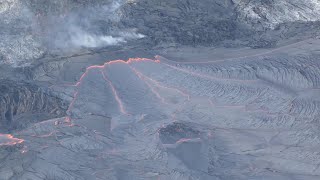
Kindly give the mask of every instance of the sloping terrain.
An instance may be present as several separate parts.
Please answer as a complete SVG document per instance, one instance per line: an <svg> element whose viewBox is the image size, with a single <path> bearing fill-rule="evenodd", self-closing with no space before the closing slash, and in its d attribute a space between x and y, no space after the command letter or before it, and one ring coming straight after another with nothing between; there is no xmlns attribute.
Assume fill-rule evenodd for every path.
<svg viewBox="0 0 320 180"><path fill-rule="evenodd" d="M224 179L318 179L320 175L318 153L319 135L318 124L320 108L320 78L319 55L301 53L289 56L282 53L290 49L282 49L282 51L259 56L208 62L174 62L159 56L154 59L135 59L111 61L100 66L90 66L75 85L75 92L65 118L55 119L36 124L14 134L18 139L9 138L5 141L15 144L10 154L2 159L0 178L17 179ZM8 146L2 146L3 152Z"/></svg>
<svg viewBox="0 0 320 180"><path fill-rule="evenodd" d="M221 1L203 0L199 1L191 0L164 0L160 1L154 0L132 0L120 7L121 19L120 23L125 26L134 27L147 36L146 42L160 46L179 44L197 46L201 45L210 46L218 46L237 47L246 46L258 48L265 47L272 47L276 46L284 40L302 38L307 34L313 33L316 34L319 29L318 21L319 19L319 2L314 0L295 1L289 0L276 1L252 0L229 0ZM136 18L136 22L131 20Z"/></svg>
<svg viewBox="0 0 320 180"><path fill-rule="evenodd" d="M17 129L26 125L23 125L30 123L29 121L33 122L37 122L36 117L23 117L29 114L33 114L37 113L39 114L46 115L48 119L65 115L66 108L67 108L66 101L50 93L50 91L46 91L32 84L24 83L19 83L12 81L7 80L5 81L1 81L0 86L1 95L0 96L0 130ZM22 120L19 120L19 116L21 118L22 115Z"/></svg>
<svg viewBox="0 0 320 180"><path fill-rule="evenodd" d="M98 49L114 46L129 47L138 47L148 49L154 49L181 45L194 46L239 47L267 48L274 47L312 37L318 35L319 29L319 3L315 0L307 0L301 1L295 0L267 1L253 0L237 1L233 0L219 1L203 0L199 1L191 0L112 0L101 0L97 1L85 0L80 1L72 0L54 0L49 2L41 0L2 0L0 4L0 26L2 30L0 34L1 39L0 46L0 62L17 66L25 66L44 57L49 58L60 56L70 56L90 50L96 51Z"/></svg>

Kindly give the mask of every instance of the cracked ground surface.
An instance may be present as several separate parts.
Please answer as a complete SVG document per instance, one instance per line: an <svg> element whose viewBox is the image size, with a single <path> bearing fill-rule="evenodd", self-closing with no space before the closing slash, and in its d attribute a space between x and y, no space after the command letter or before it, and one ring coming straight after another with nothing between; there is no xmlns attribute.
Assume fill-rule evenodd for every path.
<svg viewBox="0 0 320 180"><path fill-rule="evenodd" d="M315 0L280 0L276 1L246 0L80 0L0 0L0 180L197 180L272 180L277 179L318 180L320 176L319 138L320 96L320 43L319 36L320 4Z"/></svg>
<svg viewBox="0 0 320 180"><path fill-rule="evenodd" d="M102 65L89 66L75 85L61 85L60 89L71 87L74 91L66 117L40 122L14 134L1 136L1 179L161 179L319 179L320 174L319 139L319 130L318 126L320 107L320 73L319 56L307 48L299 53L288 55L287 51L291 51L293 47L288 47L262 55L205 62L182 62L172 61L160 56L150 59L139 58L135 59L110 61ZM316 45L317 40L311 40L307 42Z"/></svg>

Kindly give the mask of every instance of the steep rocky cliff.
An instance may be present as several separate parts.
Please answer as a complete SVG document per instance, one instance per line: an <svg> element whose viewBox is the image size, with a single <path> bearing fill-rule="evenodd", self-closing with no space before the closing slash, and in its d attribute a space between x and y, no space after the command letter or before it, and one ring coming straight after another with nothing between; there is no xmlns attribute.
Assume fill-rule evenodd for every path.
<svg viewBox="0 0 320 180"><path fill-rule="evenodd" d="M66 53L70 54L89 49L103 48L120 45L129 47L131 46L145 48L174 46L185 45L200 46L241 47L245 46L257 48L268 47L274 47L284 43L289 40L294 41L308 37L314 37L319 33L319 2L315 0L294 1L290 0L275 1L247 0L243 1L229 0L222 1L218 0L203 0L199 1L193 0L120 0L116 1L106 0L93 1L87 0L78 1L72 0L55 1L31 0L26 1L12 0L5 0L0 4L1 16L0 25L2 29L1 33L0 54L3 62L20 66L28 64L34 60L50 55L58 56Z"/></svg>
<svg viewBox="0 0 320 180"><path fill-rule="evenodd" d="M226 46L276 47L277 42L285 39L279 35L293 37L290 32L304 27L297 27L297 23L303 23L311 24L319 20L320 15L319 10L320 6L318 2L313 0L297 1L261 1L257 0L251 1L247 0L243 1L229 0L221 1L201 0L203 1L187 0L135 0L122 6L122 19L121 23L132 27L136 27L150 38L148 40L156 44L169 42L187 45ZM316 31L310 25L307 31Z"/></svg>
<svg viewBox="0 0 320 180"><path fill-rule="evenodd" d="M52 94L48 91L46 91L37 86L32 84L13 81L7 80L1 80L0 83L0 129L4 129L6 130L10 129L19 128L16 126L23 126L27 125L31 122L36 122L42 120L62 116L64 115L67 107L67 102ZM40 119L36 117L37 114L40 118ZM36 115L33 118L32 115ZM20 116L23 119L19 119Z"/></svg>

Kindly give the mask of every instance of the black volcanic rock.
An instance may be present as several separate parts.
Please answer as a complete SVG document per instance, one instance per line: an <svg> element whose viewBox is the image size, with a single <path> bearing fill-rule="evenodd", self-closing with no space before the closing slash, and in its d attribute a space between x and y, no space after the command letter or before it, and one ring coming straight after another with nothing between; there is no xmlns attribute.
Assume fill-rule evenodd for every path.
<svg viewBox="0 0 320 180"><path fill-rule="evenodd" d="M117 1L105 0L94 1L88 0L77 1L73 0L54 1L34 0L23 1L17 0L6 0L0 7L1 18L0 22L2 42L0 42L0 57L4 63L22 66L49 54L60 55L71 50L78 52L82 50L94 47L103 48L120 44L130 46L134 43L134 47L147 48L186 45L195 46L242 47L265 48L275 47L287 39L295 41L304 37L313 37L319 34L319 24L315 22L319 21L319 5L311 0L300 1L296 0L268 1L243 1L229 0L225 1L215 0L203 0L199 1L191 0L133 0L127 1L121 0Z"/></svg>
<svg viewBox="0 0 320 180"><path fill-rule="evenodd" d="M191 127L183 123L175 122L172 124L170 124L165 127L160 129L159 132L159 136L163 144L174 144L180 140L182 139L186 139L199 138L201 134L201 132L197 130L195 130Z"/></svg>
<svg viewBox="0 0 320 180"><path fill-rule="evenodd" d="M19 124L25 124L30 123L26 120L21 120L25 122L18 122L17 117L26 114L41 114L48 119L56 117L63 116L65 113L67 106L66 102L63 100L50 94L49 90L47 92L36 85L22 82L18 82L7 80L1 80L0 83L0 127L3 129L9 129Z"/></svg>
<svg viewBox="0 0 320 180"><path fill-rule="evenodd" d="M116 0L0 0L0 180L172 180L265 180L300 179L320 180L320 133L319 128L320 106L320 45L319 34L320 4L315 0Z"/></svg>

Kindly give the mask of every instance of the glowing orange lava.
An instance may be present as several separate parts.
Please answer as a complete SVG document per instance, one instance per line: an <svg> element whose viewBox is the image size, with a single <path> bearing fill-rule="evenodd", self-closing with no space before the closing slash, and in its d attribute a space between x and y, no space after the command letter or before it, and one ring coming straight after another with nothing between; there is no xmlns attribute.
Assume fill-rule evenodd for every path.
<svg viewBox="0 0 320 180"><path fill-rule="evenodd" d="M14 146L14 145L23 143L25 141L22 139L14 138L13 135L9 134L0 134L0 146Z"/></svg>
<svg viewBox="0 0 320 180"><path fill-rule="evenodd" d="M156 95L156 97L162 101L162 103L167 104L169 103L167 102L166 101L162 96L161 96L159 92L157 92L153 86L149 83L147 82L145 77L139 72L134 68L130 66L130 67L132 70L140 79L141 80L148 86L152 93Z"/></svg>
<svg viewBox="0 0 320 180"><path fill-rule="evenodd" d="M162 88L178 92L180 94L185 97L189 100L190 100L190 95L186 93L183 92L183 91L176 88L169 87L159 84L161 83L157 81L149 77L148 77L140 72L136 69L131 66L132 69L145 79L149 80L150 81L156 85L157 86L161 88Z"/></svg>
<svg viewBox="0 0 320 180"><path fill-rule="evenodd" d="M106 66L111 64L120 63L124 63L128 64L132 62L143 61L156 61L154 60L153 60L145 58L131 58L126 61L122 60L115 60L107 62L102 65L95 65L87 67L85 73L83 73L78 82L74 85L66 85L69 86L73 86L77 88L80 86L83 81L84 78L88 75L88 71L92 69L99 69L104 79L110 86L113 92L113 94L119 106L121 113L129 115L128 111L127 113L124 106L120 98L116 89L112 83L107 77L105 73L103 71ZM71 109L73 108L76 98L77 100L78 95L78 91L76 91L73 96L73 99L70 104L68 108L67 112L70 116ZM67 122L70 122L72 118L68 117L66 119Z"/></svg>
<svg viewBox="0 0 320 180"><path fill-rule="evenodd" d="M125 109L123 104L120 98L119 97L118 93L115 88L111 81L108 79L104 72L105 71L101 71L103 77L107 83L108 83L112 90L114 95L115 99L117 102L119 106L120 112L123 114L128 114Z"/></svg>
<svg viewBox="0 0 320 180"><path fill-rule="evenodd" d="M177 144L181 144L187 142L197 142L202 140L199 138L193 138L195 139L189 138L183 138L179 140L175 143Z"/></svg>

